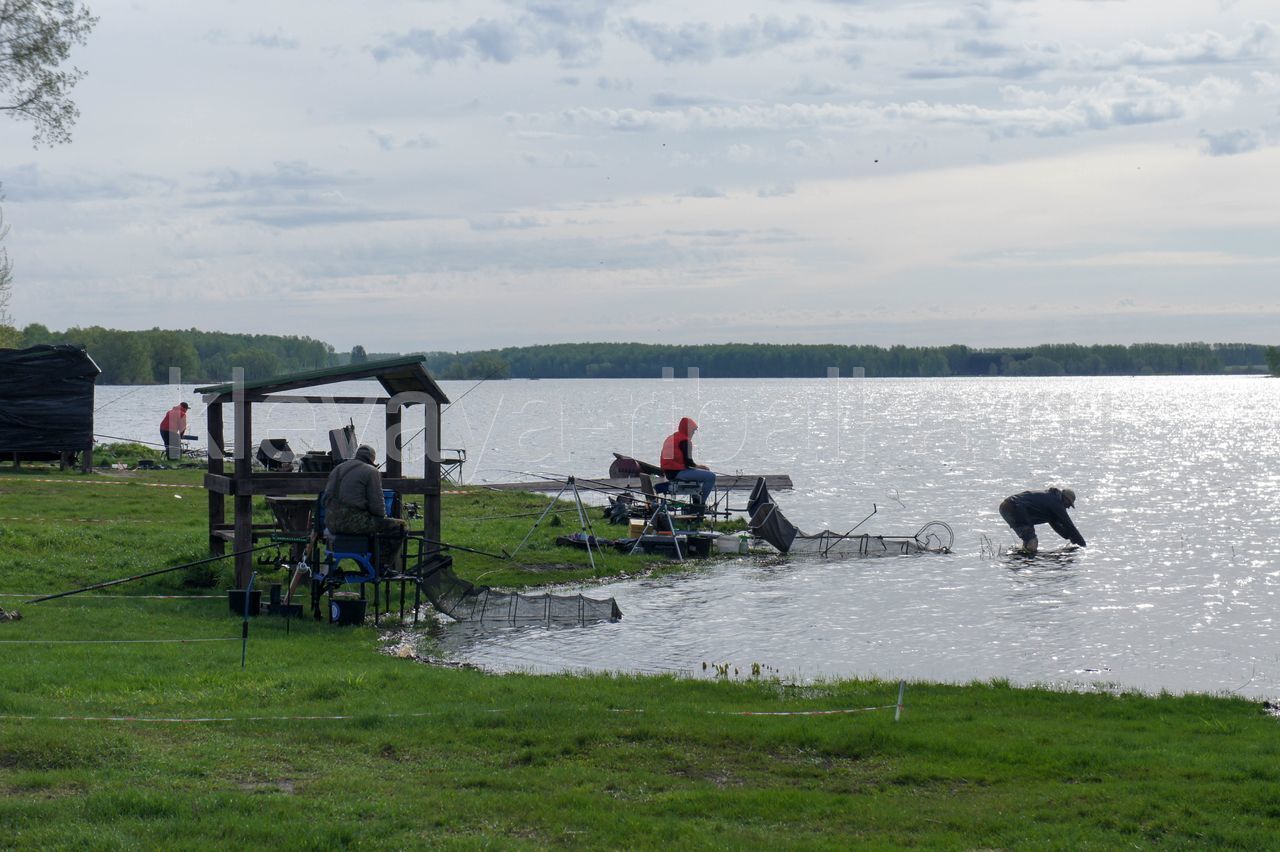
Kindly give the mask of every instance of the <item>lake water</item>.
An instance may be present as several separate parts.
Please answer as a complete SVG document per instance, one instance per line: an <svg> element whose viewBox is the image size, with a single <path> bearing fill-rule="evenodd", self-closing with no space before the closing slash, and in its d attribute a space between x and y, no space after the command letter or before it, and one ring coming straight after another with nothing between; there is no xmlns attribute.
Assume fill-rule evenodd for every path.
<svg viewBox="0 0 1280 852"><path fill-rule="evenodd" d="M870 560L740 559L660 579L619 582L583 591L617 598L624 620L585 628L476 630L451 624L439 640L446 654L496 670L677 672L704 677L703 664L728 663L745 675L754 664L783 677L804 680L856 675L952 681L997 678L1061 686L1280 695L1280 649L1276 624L1280 578L1280 382L1254 376L1020 379L627 380L443 383L455 403L445 415L444 446L466 448L468 482L505 481L539 475L603 476L614 450L652 459L679 415L693 416L701 425L696 446L698 459L725 473L790 473L796 490L774 494L782 510L804 530L847 529L878 507L863 531L909 535L929 520L946 521L957 532L954 555ZM1067 557L1023 561L1002 555L1015 540L995 510L1003 496L1060 482L1078 491L1074 518L1090 546ZM97 428L101 434L157 440L155 423L180 396L194 403L193 431L203 433L200 404L187 388L98 388ZM352 419L365 440L381 447L380 420L361 406L318 409L280 405L258 414L254 438L287 436L296 450L327 447L325 431ZM376 394L377 387L361 383L340 391ZM1043 527L1042 548L1058 545L1053 532ZM624 556L611 556L609 567L625 570Z"/></svg>

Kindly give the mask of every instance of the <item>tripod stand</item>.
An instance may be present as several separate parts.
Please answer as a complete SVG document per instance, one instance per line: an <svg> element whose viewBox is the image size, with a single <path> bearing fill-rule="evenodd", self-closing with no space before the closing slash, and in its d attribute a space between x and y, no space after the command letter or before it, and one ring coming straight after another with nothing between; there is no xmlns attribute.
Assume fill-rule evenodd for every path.
<svg viewBox="0 0 1280 852"><path fill-rule="evenodd" d="M596 562L592 552L593 545L600 556L602 567L604 563L603 552L596 540L588 514L582 502L574 476L569 476L560 490L552 499L526 535L511 553L513 559L568 489L571 490L576 507L580 523L580 531L586 535L585 541L589 559L593 572L596 568Z"/></svg>

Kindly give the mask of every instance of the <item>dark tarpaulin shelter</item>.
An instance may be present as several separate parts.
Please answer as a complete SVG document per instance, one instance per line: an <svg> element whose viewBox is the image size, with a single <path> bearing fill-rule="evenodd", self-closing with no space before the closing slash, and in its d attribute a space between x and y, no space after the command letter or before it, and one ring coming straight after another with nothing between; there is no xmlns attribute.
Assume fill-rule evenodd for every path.
<svg viewBox="0 0 1280 852"><path fill-rule="evenodd" d="M0 349L0 457L18 462L24 459L66 459L71 453L82 453L81 466L87 472L92 466L94 396L96 378L102 371L83 349L68 345L41 345L19 350Z"/></svg>

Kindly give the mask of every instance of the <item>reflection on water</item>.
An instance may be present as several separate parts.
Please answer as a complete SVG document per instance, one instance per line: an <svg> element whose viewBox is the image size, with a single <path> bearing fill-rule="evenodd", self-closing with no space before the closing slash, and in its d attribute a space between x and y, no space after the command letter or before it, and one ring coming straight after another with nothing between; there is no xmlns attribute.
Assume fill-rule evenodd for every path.
<svg viewBox="0 0 1280 852"><path fill-rule="evenodd" d="M601 475L615 450L651 457L679 414L699 420L699 455L724 472L790 473L797 490L775 494L786 515L807 531L847 528L878 505L868 529L883 534L912 533L928 520L946 520L956 531L955 554L858 561L737 559L669 577L584 588L592 597L616 597L625 619L583 629L514 628L482 633L451 625L440 640L448 654L497 670L682 672L704 677L703 663L729 662L746 673L754 662L799 679L859 675L963 681L1004 676L1016 682L1280 695L1280 664L1275 623L1280 583L1280 381L1251 377L1028 379L491 382L479 387L445 416L445 445L466 446L471 481L512 479L516 470ZM1080 496L1073 516L1091 546L1075 553L1029 560L1003 555L1014 540L995 508L1008 493L1059 483L1072 486ZM1054 534L1046 529L1041 546L1053 547ZM456 397L471 385L445 388Z"/></svg>

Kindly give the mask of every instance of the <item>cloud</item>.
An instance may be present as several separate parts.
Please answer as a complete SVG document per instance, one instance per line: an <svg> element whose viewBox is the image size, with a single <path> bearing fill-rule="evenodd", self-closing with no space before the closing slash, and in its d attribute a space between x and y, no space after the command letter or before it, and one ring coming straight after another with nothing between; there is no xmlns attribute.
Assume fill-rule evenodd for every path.
<svg viewBox="0 0 1280 852"><path fill-rule="evenodd" d="M124 172L113 174L84 174L76 172L54 173L33 164L25 164L8 170L0 187L10 202L45 202L116 201L148 196L167 195L173 192L176 185L174 181L157 176L134 172Z"/></svg>
<svg viewBox="0 0 1280 852"><path fill-rule="evenodd" d="M300 47L300 43L295 39L285 37L277 33L268 35L264 34L256 35L250 38L248 43L252 46L268 49L285 50L295 50Z"/></svg>
<svg viewBox="0 0 1280 852"><path fill-rule="evenodd" d="M1054 44L1045 45L1035 44L1025 45L1020 52L1009 50L999 53L993 45L988 44L984 55L1007 57L995 61L973 64L964 59L947 59L928 66L915 68L907 72L906 78L919 80L948 79L972 77L992 77L1006 79L1029 79L1049 70L1060 68L1067 62L1061 47ZM968 55L976 48L973 42L967 42L969 46L960 48Z"/></svg>
<svg viewBox="0 0 1280 852"><path fill-rule="evenodd" d="M274 210L264 209L233 210L227 215L234 221L253 222L280 229L305 229L315 227L361 224L413 220L420 218L417 214L401 211L388 211L357 207L322 207L299 198L297 206Z"/></svg>
<svg viewBox="0 0 1280 852"><path fill-rule="evenodd" d="M564 65L585 65L597 60L601 50L601 37L611 3L604 0L565 0L565 2L519 2L511 4L524 11L510 19L479 18L469 25L445 30L414 28L399 34L386 34L366 50L379 62L387 62L406 55L422 60L424 71L439 62L455 62L468 58L481 62L509 64L523 57L554 53Z"/></svg>
<svg viewBox="0 0 1280 852"><path fill-rule="evenodd" d="M405 150L425 150L439 147L439 141L425 134L419 134L402 139L390 132L373 129L369 129L368 134L382 151Z"/></svg>
<svg viewBox="0 0 1280 852"><path fill-rule="evenodd" d="M1232 39L1213 31L1172 37L1170 45L1162 47L1151 46L1138 40L1130 40L1116 48L1106 50L1094 49L1071 51L1057 43L1028 43L1016 48L985 40L966 40L955 45L960 56L911 69L907 74L908 79L948 79L972 77L990 77L1006 79L1028 79L1048 71L1063 70L1090 73L1117 71L1128 68L1156 68L1219 64L1223 65L1264 61L1274 56L1278 39L1275 28L1267 22L1253 22L1239 38ZM968 57L976 57L985 61L973 62Z"/></svg>
<svg viewBox="0 0 1280 852"><path fill-rule="evenodd" d="M623 22L620 29L623 35L640 45L659 61L667 63L690 62L705 63L721 57L733 58L765 52L782 46L811 39L817 31L817 25L805 16L789 22L775 17L760 19L753 16L748 23L723 26L717 30L706 22L694 22L673 26L630 19Z"/></svg>
<svg viewBox="0 0 1280 852"><path fill-rule="evenodd" d="M816 79L804 74L795 84L785 90L785 94L792 97L805 100L812 99L827 99L846 95L849 91L849 87L843 83L837 83L827 79Z"/></svg>
<svg viewBox="0 0 1280 852"><path fill-rule="evenodd" d="M681 193L679 197L690 198L711 199L722 198L726 197L724 193L714 187L704 186L698 186L692 188L685 192Z"/></svg>
<svg viewBox="0 0 1280 852"><path fill-rule="evenodd" d="M572 108L554 116L517 116L512 119L532 122L557 121L572 127L589 126L620 132L690 132L703 130L780 131L808 128L854 129L949 125L983 129L995 138L1064 136L1121 126L1172 121L1231 106L1242 92L1236 83L1212 76L1190 86L1176 86L1157 80L1131 75L1107 80L1092 88L1064 88L1051 93L1008 86L1002 92L1013 105L1005 108L917 101L902 103L809 104L805 103L694 107L676 110Z"/></svg>
<svg viewBox="0 0 1280 852"><path fill-rule="evenodd" d="M1264 146L1267 141L1267 135L1264 131L1257 129L1236 129L1219 133L1201 132L1200 137L1205 142L1203 151L1211 156L1228 156L1246 153L1256 150Z"/></svg>
<svg viewBox="0 0 1280 852"><path fill-rule="evenodd" d="M670 92L657 92L650 96L650 105L660 108L676 108L720 104L726 103L723 99L708 95L686 94Z"/></svg>
<svg viewBox="0 0 1280 852"><path fill-rule="evenodd" d="M1280 94L1280 74L1268 72L1253 72L1252 77L1254 81L1257 92L1264 95L1273 95Z"/></svg>
<svg viewBox="0 0 1280 852"><path fill-rule="evenodd" d="M547 224L534 215L526 215L522 216L497 216L472 219L468 220L469 227L475 231L522 230L545 227Z"/></svg>
<svg viewBox="0 0 1280 852"><path fill-rule="evenodd" d="M545 155L532 152L525 152L522 156L527 164L534 167L548 168L585 169L600 167L601 163L600 157L593 152L586 150L567 150L554 155Z"/></svg>
<svg viewBox="0 0 1280 852"><path fill-rule="evenodd" d="M230 168L215 169L202 173L207 182L200 191L212 193L230 193L285 189L291 190L302 189L329 188L359 182L351 175L339 175L318 169L304 161L276 161L271 171L242 171Z"/></svg>
<svg viewBox="0 0 1280 852"><path fill-rule="evenodd" d="M1212 63L1227 64L1267 59L1275 53L1277 35L1274 27L1268 22L1253 22L1239 39L1231 39L1214 31L1175 37L1170 47L1153 47L1133 39L1114 51L1085 51L1075 64L1079 67L1094 70L1114 70L1127 67L1148 67L1177 66Z"/></svg>
<svg viewBox="0 0 1280 852"><path fill-rule="evenodd" d="M785 197L795 194L796 188L794 184L780 184L770 187L763 188L757 191L757 196L763 199Z"/></svg>
<svg viewBox="0 0 1280 852"><path fill-rule="evenodd" d="M1211 76L1192 86L1176 86L1154 79L1130 75L1107 80L1092 88L1064 88L1055 93L1035 92L1011 86L1004 89L1006 99L1030 108L1008 114L1009 121L994 123L993 129L1001 135L1068 135L1087 130L1101 130L1116 126L1156 123L1194 116L1232 106L1241 93L1238 83Z"/></svg>

